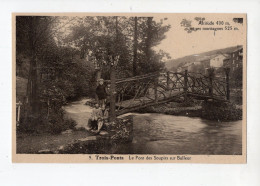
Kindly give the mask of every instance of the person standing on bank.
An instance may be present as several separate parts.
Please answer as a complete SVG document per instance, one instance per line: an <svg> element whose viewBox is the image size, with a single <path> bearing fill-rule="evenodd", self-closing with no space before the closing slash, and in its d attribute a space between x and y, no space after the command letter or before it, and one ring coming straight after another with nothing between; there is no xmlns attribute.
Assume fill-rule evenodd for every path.
<svg viewBox="0 0 260 186"><path fill-rule="evenodd" d="M103 79L99 79L99 83L96 89L96 93L98 98L98 103L100 107L104 107L106 102L107 96L106 88L104 84L104 80Z"/></svg>

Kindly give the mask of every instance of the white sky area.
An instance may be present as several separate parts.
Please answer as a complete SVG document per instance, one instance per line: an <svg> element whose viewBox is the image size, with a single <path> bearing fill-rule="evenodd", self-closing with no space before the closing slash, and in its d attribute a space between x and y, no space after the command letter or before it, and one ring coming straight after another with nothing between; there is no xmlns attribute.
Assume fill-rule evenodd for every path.
<svg viewBox="0 0 260 186"><path fill-rule="evenodd" d="M246 39L243 36L243 24L233 22L233 16L228 16L223 19L223 14L221 19L216 16L217 15L210 17L205 15L206 21L215 21L213 22L220 21L229 22L232 27L236 27L240 30L233 31L235 30L227 31L225 30L215 31L215 35L213 30L205 31L206 30L187 33L184 29L184 27L181 27L181 21L185 18L192 21L192 27L221 27L225 29L225 25L221 26L217 25L198 25L198 22L194 20L194 16L185 15L177 16L173 16L167 18L169 19L163 22L166 24L170 24L171 28L166 34L166 39L162 40L161 44L156 47L156 49L160 49L170 54L171 58L175 59L189 55L196 54L209 51L243 44L243 39ZM154 20L159 20L160 18L155 17Z"/></svg>

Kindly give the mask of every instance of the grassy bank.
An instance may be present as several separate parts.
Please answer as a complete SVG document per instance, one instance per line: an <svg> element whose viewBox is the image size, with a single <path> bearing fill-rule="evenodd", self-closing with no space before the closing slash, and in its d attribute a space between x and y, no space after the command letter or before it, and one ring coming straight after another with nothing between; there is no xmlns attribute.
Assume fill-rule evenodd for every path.
<svg viewBox="0 0 260 186"><path fill-rule="evenodd" d="M46 134L48 133L40 134L33 134L19 133L17 136L16 143L17 153L20 154L20 153L25 154L33 154L49 152L54 152L60 148L61 147L73 142L73 141L90 136L90 135L91 134L86 131L74 131L70 132L64 133L53 135L55 134Z"/></svg>
<svg viewBox="0 0 260 186"><path fill-rule="evenodd" d="M47 133L37 134L21 133L17 134L17 153L30 154L58 154L56 153L65 154L88 154L113 153L113 149L119 144L131 142L133 138L133 116L126 116L126 117L118 119L114 122L109 122L106 126L106 128L101 130L106 130L107 132L100 134L96 134L89 132L86 130L68 130L59 134L49 134Z"/></svg>

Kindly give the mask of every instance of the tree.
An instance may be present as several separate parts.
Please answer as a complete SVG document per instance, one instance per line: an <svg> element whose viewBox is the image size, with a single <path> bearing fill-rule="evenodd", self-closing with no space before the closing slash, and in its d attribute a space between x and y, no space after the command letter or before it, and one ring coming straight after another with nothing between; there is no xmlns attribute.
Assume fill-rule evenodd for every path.
<svg viewBox="0 0 260 186"><path fill-rule="evenodd" d="M153 48L158 45L159 45L162 40L166 38L166 37L165 33L170 29L170 25L163 25L164 23L163 21L168 19L162 19L158 22L154 21L152 17L143 17L139 19L139 36L138 40L140 41L139 44L138 63L139 61L139 72L140 74L145 73L154 72L164 68L164 63L162 63L162 59L166 57L167 58L169 58L169 55L161 50L157 53Z"/></svg>
<svg viewBox="0 0 260 186"><path fill-rule="evenodd" d="M62 32L59 31L64 28L65 25L72 22L73 18L61 17L35 16L18 16L16 22L16 28L17 32L16 43L17 63L22 64L28 62L29 70L27 75L22 75L28 79L27 88L28 103L30 107L29 111L31 116L36 117L41 113L41 105L44 103L50 102L57 106L58 105L57 109L61 108L61 106L66 100L75 99L73 98L84 96L91 92L90 89L90 84L93 73L93 66L86 64L86 59L79 59L79 52L72 46L63 46L61 40ZM24 65L20 65L21 68L24 68ZM27 71L22 69L23 73Z"/></svg>
<svg viewBox="0 0 260 186"><path fill-rule="evenodd" d="M124 17L118 17L118 24L117 35L115 30L116 22L115 17L84 17L76 24L71 26L71 32L64 41L67 45L73 44L77 50L81 51L83 57L87 57L91 63L97 62L101 69L103 78L107 79L109 76L109 68L105 68L108 63L110 55L120 55L120 60L117 66L118 76L128 75L130 70L129 61L131 61L132 56L128 55L131 53L130 50L128 38L126 35L128 34L128 20ZM115 45L117 39L119 46Z"/></svg>
<svg viewBox="0 0 260 186"><path fill-rule="evenodd" d="M133 76L136 76L137 74L137 57L138 39L137 24L137 17L135 17L134 20L134 39L133 54Z"/></svg>
<svg viewBox="0 0 260 186"><path fill-rule="evenodd" d="M145 48L144 50L146 58L146 63L148 64L150 62L151 58L151 43L153 38L152 27L152 21L153 17L148 17L147 20L147 25L146 36L147 34L145 42Z"/></svg>
<svg viewBox="0 0 260 186"><path fill-rule="evenodd" d="M243 68L241 67L237 67L239 68L234 68L236 69L232 72L231 77L231 79L234 83L235 81L235 87L237 87L241 88L243 83Z"/></svg>
<svg viewBox="0 0 260 186"><path fill-rule="evenodd" d="M165 37L165 33L170 29L169 25L163 25L163 19L159 22L154 21L152 17L149 18L145 17L123 17L119 16L118 18L117 35L115 27L116 22L114 17L84 17L71 27L71 32L64 42L71 44L84 53L93 63L96 58L101 67L103 78L109 77L109 73L108 68L102 68L102 65L107 62L107 53L110 52L115 53L120 56L120 59L117 66L117 78L122 78L155 71L163 67L163 63L159 60L168 55L161 51L158 53L153 50L153 47L158 45ZM115 37L118 36L118 45L115 50Z"/></svg>
<svg viewBox="0 0 260 186"><path fill-rule="evenodd" d="M38 80L37 73L38 61L38 57L42 52L43 49L50 39L51 31L52 24L54 23L55 19L54 17L40 16L17 16L16 19L16 49L17 55L22 54L26 55L29 59L29 70L27 88L27 93L28 99L31 109L33 115L37 115L39 111L39 106L38 101L39 103L38 86L37 82Z"/></svg>
<svg viewBox="0 0 260 186"><path fill-rule="evenodd" d="M192 67L191 72L199 73L204 74L205 70L202 64L194 64Z"/></svg>

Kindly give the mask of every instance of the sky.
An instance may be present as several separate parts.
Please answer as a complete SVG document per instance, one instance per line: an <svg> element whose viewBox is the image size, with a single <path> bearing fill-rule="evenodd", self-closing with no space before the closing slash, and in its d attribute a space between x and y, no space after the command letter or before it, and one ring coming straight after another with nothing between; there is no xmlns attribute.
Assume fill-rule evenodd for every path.
<svg viewBox="0 0 260 186"><path fill-rule="evenodd" d="M164 17L169 18L165 22L165 24L170 24L171 28L166 34L166 39L163 40L160 45L157 46L156 49L161 49L164 51L169 53L172 59L175 59L189 55L196 54L208 51L232 46L241 45L245 44L246 35L245 30L245 17L243 24L233 22L233 18L241 16L229 14L209 14L205 15L187 14L170 14L172 15L155 16L154 19L158 20ZM223 30L219 30L214 32L214 30L199 30L188 34L180 24L183 19L192 20L192 26L198 28L207 28L212 27L223 28ZM209 22L213 21L214 25L199 25L197 21L193 19L196 17L205 17L205 21ZM223 21L224 25L216 25L217 21ZM232 30L225 30L225 26L232 26ZM234 30L234 26L238 28L238 30Z"/></svg>

